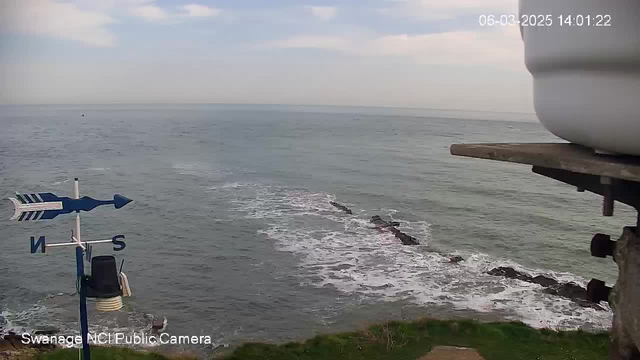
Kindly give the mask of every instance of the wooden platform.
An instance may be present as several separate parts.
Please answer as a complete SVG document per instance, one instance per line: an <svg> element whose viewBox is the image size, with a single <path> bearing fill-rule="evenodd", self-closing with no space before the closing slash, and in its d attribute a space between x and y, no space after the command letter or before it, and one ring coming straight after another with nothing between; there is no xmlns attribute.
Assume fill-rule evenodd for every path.
<svg viewBox="0 0 640 360"><path fill-rule="evenodd" d="M476 350L468 348L462 348L447 346L438 346L433 348L431 352L416 360L485 360L479 354Z"/></svg>
<svg viewBox="0 0 640 360"><path fill-rule="evenodd" d="M611 177L640 183L640 157L605 155L597 154L591 149L577 145L566 143L499 143L495 144L455 144L450 147L451 154L461 156L509 162L527 164L536 167L561 170L584 174Z"/></svg>

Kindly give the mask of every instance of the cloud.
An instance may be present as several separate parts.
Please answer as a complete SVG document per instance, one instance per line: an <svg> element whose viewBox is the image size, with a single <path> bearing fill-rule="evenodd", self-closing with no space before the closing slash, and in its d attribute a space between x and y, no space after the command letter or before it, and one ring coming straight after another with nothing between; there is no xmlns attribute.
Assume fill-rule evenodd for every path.
<svg viewBox="0 0 640 360"><path fill-rule="evenodd" d="M286 39L268 42L259 46L261 48L296 48L319 49L348 52L353 40L345 37L321 35L301 35L295 36Z"/></svg>
<svg viewBox="0 0 640 360"><path fill-rule="evenodd" d="M112 46L116 42L115 37L109 30L107 26L115 22L113 18L104 12L84 10L71 3L58 3L51 0L1 0L0 5L0 31L26 33L44 36L50 36L77 41L93 46Z"/></svg>
<svg viewBox="0 0 640 360"><path fill-rule="evenodd" d="M115 36L110 30L108 26L117 22L113 15L132 15L150 22L168 22L172 19L183 18L210 17L219 15L222 11L218 9L196 4L190 4L178 7L179 11L171 12L154 5L155 0L78 0L71 2L64 2L57 0L0 0L0 32L24 33L52 37L80 42L90 46L103 47L114 46L117 41Z"/></svg>
<svg viewBox="0 0 640 360"><path fill-rule="evenodd" d="M521 68L524 64L523 55L524 51L518 28L513 26L498 29L482 31L459 31L443 33L435 33L414 35L402 34L368 37L357 35L340 36L324 35L301 35L262 44L261 48L282 48L319 49L344 53L349 55L368 56L404 57L419 63L450 65L489 65L515 67Z"/></svg>
<svg viewBox="0 0 640 360"><path fill-rule="evenodd" d="M81 8L85 9L89 9L97 11L113 11L119 9L124 9L128 10L134 7L148 4L153 2L156 0L54 0L57 1L64 1L71 2L77 5Z"/></svg>
<svg viewBox="0 0 640 360"><path fill-rule="evenodd" d="M196 4L189 4L179 7L185 12L184 16L195 17L211 17L220 15L221 11L220 9L212 8L207 6Z"/></svg>
<svg viewBox="0 0 640 360"><path fill-rule="evenodd" d="M305 9L310 12L313 16L319 19L326 21L332 20L337 14L337 7L315 6L305 6Z"/></svg>
<svg viewBox="0 0 640 360"><path fill-rule="evenodd" d="M135 16L139 17L147 21L155 22L158 21L163 21L169 19L170 16L168 12L161 8L153 5L143 5L145 6L140 6L133 8L131 12Z"/></svg>
<svg viewBox="0 0 640 360"><path fill-rule="evenodd" d="M437 0L391 0L392 5L379 9L379 13L396 17L414 18L420 20L439 20L455 18L456 17L476 13L494 14L498 15L503 14L517 14L518 10L518 0L449 0L445 1Z"/></svg>
<svg viewBox="0 0 640 360"><path fill-rule="evenodd" d="M416 35L390 35L377 38L369 43L364 51L385 56L402 56L412 58L420 62L450 65L516 65L521 67L524 63L523 57L524 51L517 27L497 29L493 31L459 31L443 33Z"/></svg>
<svg viewBox="0 0 640 360"><path fill-rule="evenodd" d="M172 12L151 4L139 6L133 8L131 14L135 16L151 22L159 22L170 23L180 22L180 18L193 18L212 17L217 16L222 13L222 10L198 4L193 3L186 5L179 6L176 8L180 11Z"/></svg>

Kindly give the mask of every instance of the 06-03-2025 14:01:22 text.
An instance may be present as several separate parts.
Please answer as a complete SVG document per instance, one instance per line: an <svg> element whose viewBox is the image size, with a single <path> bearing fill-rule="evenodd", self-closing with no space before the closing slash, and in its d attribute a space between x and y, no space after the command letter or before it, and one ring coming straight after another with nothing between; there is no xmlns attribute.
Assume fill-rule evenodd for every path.
<svg viewBox="0 0 640 360"><path fill-rule="evenodd" d="M524 14L520 15L508 14L497 15L489 14L481 14L478 19L479 25L483 27L510 26L537 27L549 27L553 26L568 27L612 27L612 19L611 15L603 14L569 14L565 15L535 14Z"/></svg>

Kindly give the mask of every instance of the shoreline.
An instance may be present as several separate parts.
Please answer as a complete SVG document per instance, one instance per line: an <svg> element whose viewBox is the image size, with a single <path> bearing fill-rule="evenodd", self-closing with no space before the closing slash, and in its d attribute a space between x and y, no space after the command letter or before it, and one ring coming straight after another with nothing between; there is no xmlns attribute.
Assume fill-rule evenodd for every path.
<svg viewBox="0 0 640 360"><path fill-rule="evenodd" d="M92 349L107 346L113 346L131 350L135 352L169 354L178 354L185 351L196 358L217 358L221 356L231 356L234 352L248 344L261 344L272 347L282 347L288 344L298 344L307 342L317 337L331 337L341 334L350 334L362 332L371 327L378 327L382 324L414 324L426 321L445 323L472 323L481 326L496 324L520 324L533 332L556 331L556 329L530 327L519 321L515 321L507 314L494 311L488 312L482 312L466 309L458 309L445 305L423 307L400 302L393 303L387 303L388 312L379 311L371 318L372 312L368 305L358 309L354 315L360 320L353 321L345 321L341 323L335 323L322 329L314 329L307 333L294 338L273 336L262 338L247 336L232 340L225 344L214 344L205 346L201 344L191 345L174 345L168 344L149 346L117 344L107 343L102 346L92 345ZM560 333L581 333L587 336L594 336L604 333L602 329L598 329L585 327L579 330L560 331ZM36 347L35 351L31 348L25 346L24 353L32 355L41 351L50 352L52 348ZM4 359L0 350L0 360ZM77 348L66 348L76 351ZM446 343L436 345L451 345Z"/></svg>
<svg viewBox="0 0 640 360"><path fill-rule="evenodd" d="M122 360L137 359L175 360L208 359L233 360L274 359L390 359L414 359L426 354L435 346L446 346L469 347L476 349L486 360L511 360L516 353L521 360L537 359L542 356L546 359L558 360L570 357L588 360L606 358L609 334L605 332L593 333L581 331L555 331L547 329L534 329L520 322L482 322L471 320L441 320L425 318L416 321L391 321L369 326L356 331L321 334L301 341L278 344L259 342L246 342L205 357L192 353L179 353L168 351L142 351L118 347L92 347L92 352L104 354L109 358L116 356ZM76 353L77 349L61 349L39 354L31 359L46 360L60 360Z"/></svg>

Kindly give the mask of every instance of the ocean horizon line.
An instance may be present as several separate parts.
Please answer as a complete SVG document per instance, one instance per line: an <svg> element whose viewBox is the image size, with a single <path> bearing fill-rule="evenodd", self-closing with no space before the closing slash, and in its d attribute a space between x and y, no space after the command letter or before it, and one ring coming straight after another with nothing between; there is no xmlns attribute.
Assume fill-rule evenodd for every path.
<svg viewBox="0 0 640 360"><path fill-rule="evenodd" d="M95 103L53 103L13 104L5 103L0 106L10 107L15 106L34 107L47 106L51 107L60 106L72 106L76 107L85 106L237 106L260 107L291 107L310 108L314 107L331 108L363 108L376 109L399 110L436 111L455 112L480 113L512 114L517 115L525 115L536 116L535 112L508 111L496 110L440 108L418 107L392 106L360 105L306 104L266 103L232 103L178 102L149 103L143 102L135 103L115 102Z"/></svg>

